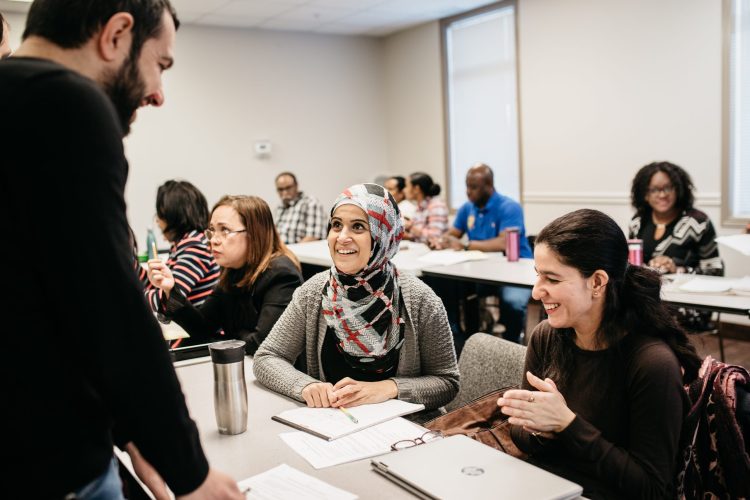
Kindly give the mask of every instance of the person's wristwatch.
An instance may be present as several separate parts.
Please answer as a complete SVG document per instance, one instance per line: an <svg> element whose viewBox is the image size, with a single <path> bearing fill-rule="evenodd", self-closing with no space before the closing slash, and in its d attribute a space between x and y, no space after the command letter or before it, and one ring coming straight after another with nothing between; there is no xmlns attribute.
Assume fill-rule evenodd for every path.
<svg viewBox="0 0 750 500"><path fill-rule="evenodd" d="M469 247L470 243L468 240L467 242L463 244L463 250L465 251L469 250Z"/></svg>

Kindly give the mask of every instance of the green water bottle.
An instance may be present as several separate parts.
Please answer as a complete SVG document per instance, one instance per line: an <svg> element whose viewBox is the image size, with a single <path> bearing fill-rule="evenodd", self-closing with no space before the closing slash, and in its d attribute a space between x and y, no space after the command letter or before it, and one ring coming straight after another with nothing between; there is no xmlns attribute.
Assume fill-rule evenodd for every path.
<svg viewBox="0 0 750 500"><path fill-rule="evenodd" d="M156 242L156 238L154 232L152 228L148 228L146 242L148 258L149 260L158 258L158 252Z"/></svg>

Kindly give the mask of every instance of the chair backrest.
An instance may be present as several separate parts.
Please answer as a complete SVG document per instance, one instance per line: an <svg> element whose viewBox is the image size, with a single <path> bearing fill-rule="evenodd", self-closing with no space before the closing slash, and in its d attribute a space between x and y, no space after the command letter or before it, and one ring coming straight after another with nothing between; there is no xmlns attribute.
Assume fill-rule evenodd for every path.
<svg viewBox="0 0 750 500"><path fill-rule="evenodd" d="M446 410L450 411L462 405L494 390L513 385L519 385L522 381L526 347L483 333L475 333L466 341L459 360L460 382L460 389L455 399L446 405Z"/></svg>

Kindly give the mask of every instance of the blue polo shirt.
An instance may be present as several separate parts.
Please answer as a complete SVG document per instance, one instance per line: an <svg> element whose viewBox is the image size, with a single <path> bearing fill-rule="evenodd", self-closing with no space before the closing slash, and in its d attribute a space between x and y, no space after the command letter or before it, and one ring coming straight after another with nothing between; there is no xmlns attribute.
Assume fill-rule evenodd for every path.
<svg viewBox="0 0 750 500"><path fill-rule="evenodd" d="M481 209L469 201L462 206L457 213L454 223L454 227L463 233L467 233L469 240L480 241L495 238L505 229L509 227L518 227L520 236L520 258L533 258L532 252L526 237L522 207L519 203L494 191L485 206Z"/></svg>

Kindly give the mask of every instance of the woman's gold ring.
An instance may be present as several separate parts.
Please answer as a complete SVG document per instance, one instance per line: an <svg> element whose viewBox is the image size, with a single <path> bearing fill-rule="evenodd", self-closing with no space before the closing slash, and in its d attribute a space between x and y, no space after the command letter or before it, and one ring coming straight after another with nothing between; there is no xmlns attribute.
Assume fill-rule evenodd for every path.
<svg viewBox="0 0 750 500"><path fill-rule="evenodd" d="M535 400L534 396L532 395L530 395L528 401L529 403L533 403Z"/></svg>

